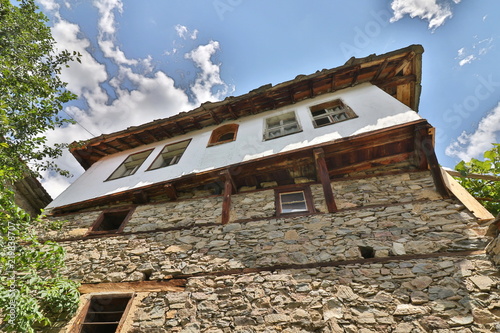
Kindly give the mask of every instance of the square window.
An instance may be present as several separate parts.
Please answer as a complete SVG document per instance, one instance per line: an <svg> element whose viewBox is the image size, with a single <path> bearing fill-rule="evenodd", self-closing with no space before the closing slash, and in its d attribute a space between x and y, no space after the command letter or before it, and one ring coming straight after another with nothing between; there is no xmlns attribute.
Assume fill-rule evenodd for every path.
<svg viewBox="0 0 500 333"><path fill-rule="evenodd" d="M134 174L139 168L147 158L154 149L149 150L134 154L128 156L126 160L113 172L107 180L111 180L128 176Z"/></svg>
<svg viewBox="0 0 500 333"><path fill-rule="evenodd" d="M112 210L104 211L98 218L91 227L88 234L100 234L115 233L120 232L124 229L125 224L130 218L133 212L133 209L120 209L116 210Z"/></svg>
<svg viewBox="0 0 500 333"><path fill-rule="evenodd" d="M165 167L172 165L177 164L180 160L191 140L191 139L183 141L172 144L166 145L162 150L158 156L148 169L149 170L153 170Z"/></svg>
<svg viewBox="0 0 500 333"><path fill-rule="evenodd" d="M303 191L296 191L298 192L293 192L279 193L280 197L281 211L282 214L287 213L302 212L308 210L306 201L305 196Z"/></svg>
<svg viewBox="0 0 500 333"><path fill-rule="evenodd" d="M80 316L83 320L78 321L80 326L78 332L83 333L112 333L117 332L118 328L122 325L129 308L133 294L123 294L119 295L97 295L92 297L82 312Z"/></svg>
<svg viewBox="0 0 500 333"><path fill-rule="evenodd" d="M265 120L265 124L264 139L267 140L272 139L301 131L301 128L299 124L294 111L293 111L276 116L270 117Z"/></svg>
<svg viewBox="0 0 500 333"><path fill-rule="evenodd" d="M289 186L283 189L279 189L275 190L275 198L276 216L287 215L287 216L295 214L313 213L315 211L311 191L309 186L295 186Z"/></svg>
<svg viewBox="0 0 500 333"><path fill-rule="evenodd" d="M351 108L343 103L340 99L332 101L313 106L310 109L313 120L313 124L315 128L321 127L357 117L357 116Z"/></svg>

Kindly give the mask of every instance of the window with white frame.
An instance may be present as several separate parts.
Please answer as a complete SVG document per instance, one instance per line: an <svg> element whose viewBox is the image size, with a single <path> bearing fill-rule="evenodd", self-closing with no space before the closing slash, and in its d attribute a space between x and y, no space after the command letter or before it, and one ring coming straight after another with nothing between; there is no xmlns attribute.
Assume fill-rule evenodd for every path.
<svg viewBox="0 0 500 333"><path fill-rule="evenodd" d="M186 140L172 144L166 145L162 150L158 156L148 169L148 170L152 170L161 168L176 164L179 162L184 152L192 139L188 139L190 140Z"/></svg>
<svg viewBox="0 0 500 333"><path fill-rule="evenodd" d="M284 188L278 189L275 190L275 198L276 216L296 214L313 213L315 210L313 202L312 197L311 191L309 186L299 186L295 185L293 186L288 186Z"/></svg>
<svg viewBox="0 0 500 333"><path fill-rule="evenodd" d="M272 139L301 131L301 128L294 111L292 111L279 115L270 117L265 119L265 124L264 139L267 140Z"/></svg>
<svg viewBox="0 0 500 333"><path fill-rule="evenodd" d="M124 177L129 176L133 174L137 171L153 150L154 149L152 149L138 153L133 154L128 156L124 162L111 174L107 180L111 180Z"/></svg>
<svg viewBox="0 0 500 333"><path fill-rule="evenodd" d="M310 107L311 114L313 119L313 124L315 128L324 126L336 123L357 117L353 110L339 99Z"/></svg>

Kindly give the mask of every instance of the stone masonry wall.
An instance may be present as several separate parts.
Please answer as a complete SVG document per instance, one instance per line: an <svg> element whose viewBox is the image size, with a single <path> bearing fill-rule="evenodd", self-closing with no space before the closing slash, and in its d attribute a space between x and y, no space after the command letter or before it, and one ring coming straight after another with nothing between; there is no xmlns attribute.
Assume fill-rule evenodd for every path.
<svg viewBox="0 0 500 333"><path fill-rule="evenodd" d="M66 239L62 244L67 252L67 275L83 283L124 282L168 279L188 276L185 292L138 293L134 301L134 310L127 318L126 332L384 332L500 332L500 301L498 272L482 251L489 240L485 235L487 226L480 224L464 206L454 199L443 200L436 192L429 171L334 181L332 186L339 212L327 214L320 184L310 184L317 214L274 218L274 191L269 189L232 195L231 224L220 225L222 197L214 196L137 206L122 234L96 238L81 238L102 211L83 212L60 217L67 221L61 231L48 233L45 237Z"/></svg>

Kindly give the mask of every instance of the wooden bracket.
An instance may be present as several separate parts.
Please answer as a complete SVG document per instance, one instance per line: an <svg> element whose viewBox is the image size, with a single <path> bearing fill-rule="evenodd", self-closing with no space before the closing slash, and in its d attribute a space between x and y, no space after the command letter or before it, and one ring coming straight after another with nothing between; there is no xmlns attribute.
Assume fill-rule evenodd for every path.
<svg viewBox="0 0 500 333"><path fill-rule="evenodd" d="M335 202L327 166L326 161L324 155L324 151L321 147L313 150L316 165L317 179L321 182L323 189L325 199L328 210L328 212L332 213L338 210Z"/></svg>
<svg viewBox="0 0 500 333"><path fill-rule="evenodd" d="M440 195L444 198L449 198L450 194L446 186L435 152L434 148L434 144L432 134L432 129L428 128L426 133L422 135L422 131L419 131L420 134L415 136L416 143L425 157L425 159L431 172L436 189Z"/></svg>
<svg viewBox="0 0 500 333"><path fill-rule="evenodd" d="M167 183L169 184L164 185L164 189L167 196L173 201L177 200L177 193L175 187L172 183Z"/></svg>

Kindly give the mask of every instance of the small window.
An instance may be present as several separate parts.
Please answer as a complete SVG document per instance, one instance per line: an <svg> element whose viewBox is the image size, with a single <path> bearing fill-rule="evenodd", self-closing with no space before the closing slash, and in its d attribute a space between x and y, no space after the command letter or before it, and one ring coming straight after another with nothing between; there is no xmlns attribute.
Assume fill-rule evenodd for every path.
<svg viewBox="0 0 500 333"><path fill-rule="evenodd" d="M152 170L161 168L176 164L179 162L182 156L185 151L191 140L190 139L172 144L166 145L158 156L148 169L148 170Z"/></svg>
<svg viewBox="0 0 500 333"><path fill-rule="evenodd" d="M107 180L111 180L128 176L133 174L137 171L153 150L153 149L134 154L128 156L126 160L115 170Z"/></svg>
<svg viewBox="0 0 500 333"><path fill-rule="evenodd" d="M313 118L313 124L315 128L321 127L357 117L357 116L351 108L343 103L340 99L338 99L333 101L317 105L310 108L311 114Z"/></svg>
<svg viewBox="0 0 500 333"><path fill-rule="evenodd" d="M130 218L133 212L133 209L120 209L118 210L112 210L104 211L90 228L89 234L100 234L115 233L120 232L124 229L125 224Z"/></svg>
<svg viewBox="0 0 500 333"><path fill-rule="evenodd" d="M79 333L115 333L122 326L127 314L133 294L123 294L121 295L100 295L92 296L81 316L82 320L79 321Z"/></svg>
<svg viewBox="0 0 500 333"><path fill-rule="evenodd" d="M293 111L276 116L270 117L265 120L265 126L264 139L267 140L272 139L301 131L301 128L295 115L295 111Z"/></svg>
<svg viewBox="0 0 500 333"><path fill-rule="evenodd" d="M276 190L276 215L278 216L282 215L297 214L310 213L314 212L312 197L310 189L308 186L304 187L305 186L298 187L294 186L294 187L283 190Z"/></svg>
<svg viewBox="0 0 500 333"><path fill-rule="evenodd" d="M213 131L209 140L208 147L225 143L231 142L236 140L236 136L239 126L238 124L227 124L217 128Z"/></svg>

